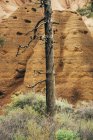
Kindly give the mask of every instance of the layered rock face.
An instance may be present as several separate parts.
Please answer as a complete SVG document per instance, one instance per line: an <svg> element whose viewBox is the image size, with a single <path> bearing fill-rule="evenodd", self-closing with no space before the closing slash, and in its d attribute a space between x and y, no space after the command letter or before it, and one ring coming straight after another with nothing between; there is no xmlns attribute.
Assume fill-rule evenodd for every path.
<svg viewBox="0 0 93 140"><path fill-rule="evenodd" d="M25 3L30 3L31 1L32 0L5 0L7 1L3 0L0 0L0 20L4 19L5 18L9 17L9 15L10 15L20 6ZM90 0L73 0L75 1L71 0L51 0L52 4L52 9L55 10L60 10L61 11L65 9L70 9L75 10L79 8L81 8L87 4ZM35 2L35 0L33 0L34 4Z"/></svg>
<svg viewBox="0 0 93 140"><path fill-rule="evenodd" d="M30 40L30 35L25 35L26 32L33 29L36 24L42 17L42 10L38 9L36 12L35 9L37 9L38 5L34 5L32 4L30 5L25 5L16 11L12 16L5 20L0 24L0 39L4 41L3 42L4 45L1 44L0 47L0 83L0 94L4 96L12 91L18 87L16 86L18 86L23 83L26 69L27 62L29 58L32 54L33 53L33 49L32 49L37 43L37 39L32 42L30 47L25 50L25 48L18 53L22 53L20 52L24 50L24 53L21 54L16 57L19 45L25 46Z"/></svg>
<svg viewBox="0 0 93 140"><path fill-rule="evenodd" d="M15 11L16 11L17 8L23 4L26 3L31 2L28 0L5 0L7 1L3 0L0 0L0 22L3 18L4 19L8 17Z"/></svg>
<svg viewBox="0 0 93 140"><path fill-rule="evenodd" d="M41 8L36 4L32 3L23 6L19 8L16 12L7 19L3 21L0 25L0 36L4 41L4 45L1 45L0 50L0 95L6 97L18 87L22 90L26 89L27 90L41 91L45 93L45 83L40 81L45 80L45 63L44 38L44 30L43 25L39 28L36 34L36 38L33 40L28 48L23 46L26 46L33 36L33 32L30 32L35 26L43 17L43 12ZM80 15L74 12L66 11L61 12L56 10L53 14L53 23L54 41L55 63L55 68L56 74L55 72L56 82L56 93L57 97L66 98L72 102L76 102L79 100L84 99L88 100L89 99L93 99L93 86L92 88L93 82L93 40L89 32ZM21 48L19 52L20 53L17 57L16 55L18 51L19 44L25 48ZM30 33L24 34L28 32Z"/></svg>
<svg viewBox="0 0 93 140"><path fill-rule="evenodd" d="M90 1L91 0L52 0L52 6L53 10L60 10L61 11L65 9L78 10L76 9L81 8L87 5Z"/></svg>
<svg viewBox="0 0 93 140"><path fill-rule="evenodd" d="M56 89L57 97L66 98L70 100L72 102L77 102L78 100L85 99L93 99L93 86L92 88L93 80L93 67L92 69L93 63L93 40L86 26L83 22L82 18L76 13L66 11L62 12L57 12L57 11L53 13L54 31L54 40L55 60L55 68L56 74L55 72L56 82ZM30 87L34 87L32 86L37 84L35 83L39 83L39 81L43 81L45 78L45 63L44 46L41 41L39 41L34 50L34 54L32 56L29 60L27 66L27 70L25 78L25 83L27 87L30 83ZM44 83L40 84L33 89L36 91L45 90L44 85Z"/></svg>

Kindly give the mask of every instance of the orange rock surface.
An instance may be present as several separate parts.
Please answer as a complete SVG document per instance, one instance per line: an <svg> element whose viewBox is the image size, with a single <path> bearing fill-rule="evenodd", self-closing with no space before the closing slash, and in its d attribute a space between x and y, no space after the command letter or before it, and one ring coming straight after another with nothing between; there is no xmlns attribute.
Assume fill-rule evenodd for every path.
<svg viewBox="0 0 93 140"><path fill-rule="evenodd" d="M0 0L0 20L4 19L5 18L9 17L9 15L10 15L20 6L25 3L27 3L32 2L29 0L5 0L7 1L3 0ZM73 0L75 1L71 0L51 0L52 4L52 9L54 10L58 10L62 11L62 10L70 8L70 9L75 10L82 7L86 5L90 0ZM36 1L34 0L33 0L34 3Z"/></svg>
<svg viewBox="0 0 93 140"><path fill-rule="evenodd" d="M28 4L22 6L7 19L3 20L0 24L0 37L4 39L4 45L0 47L0 95L4 97L0 99L1 106L7 100L11 93L18 89L23 90L29 90L40 91L45 92L45 83L39 84L32 89L31 87L40 81L45 80L45 60L44 41L40 40L41 37L44 38L44 31L43 24L38 30L36 39L32 41L29 48L20 50L20 55L16 56L18 49L19 45L25 46L30 41L30 37L33 36L33 31L27 35L24 34L33 29L38 21L42 19L43 15L43 10L36 4L32 3ZM56 96L62 98L66 98L72 102L76 102L79 100L88 100L93 99L93 44L93 40L89 31L83 21L81 16L75 12L67 11L53 11L53 24L54 40L55 62L55 68L56 74L55 72L56 82Z"/></svg>

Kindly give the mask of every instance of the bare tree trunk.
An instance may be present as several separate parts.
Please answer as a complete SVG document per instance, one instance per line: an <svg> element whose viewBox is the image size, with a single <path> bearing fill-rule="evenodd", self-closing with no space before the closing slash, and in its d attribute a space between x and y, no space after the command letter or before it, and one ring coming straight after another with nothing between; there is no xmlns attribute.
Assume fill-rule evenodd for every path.
<svg viewBox="0 0 93 140"><path fill-rule="evenodd" d="M55 111L55 80L54 65L54 54L53 41L53 37L52 22L52 11L51 4L51 0L44 0L44 6L45 22L45 34L46 38L45 45L46 63L46 99L47 113L51 116L53 116Z"/></svg>

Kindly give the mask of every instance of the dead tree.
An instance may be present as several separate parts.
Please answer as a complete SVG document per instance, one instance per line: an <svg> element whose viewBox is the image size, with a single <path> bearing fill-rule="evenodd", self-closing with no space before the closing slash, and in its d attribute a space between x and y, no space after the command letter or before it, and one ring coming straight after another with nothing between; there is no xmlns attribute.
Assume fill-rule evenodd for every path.
<svg viewBox="0 0 93 140"><path fill-rule="evenodd" d="M50 116L54 115L55 109L55 77L54 62L54 53L53 40L53 36L52 21L52 11L51 4L51 0L46 0L42 1L44 2L44 7L45 23L45 47L46 63L46 102L47 112Z"/></svg>
<svg viewBox="0 0 93 140"><path fill-rule="evenodd" d="M27 45L24 46L20 45L18 46L18 50L16 56L18 56L20 54L20 50L23 49L23 51L21 51L22 54L27 48L31 46L32 41L38 38L37 33L38 28L43 25L46 25L44 26L45 28L45 47L46 63L46 80L43 81L44 82L46 81L46 103L47 113L49 116L53 116L55 112L55 79L54 62L54 52L53 41L53 37L52 20L52 15L51 0L40 0L41 2L37 4L41 4L44 9L44 18L39 21L36 25L33 30L30 31L25 34L26 36L30 33L33 32L33 36L30 37L30 40ZM35 86L29 86L33 88L39 83L41 82L39 82L34 85Z"/></svg>

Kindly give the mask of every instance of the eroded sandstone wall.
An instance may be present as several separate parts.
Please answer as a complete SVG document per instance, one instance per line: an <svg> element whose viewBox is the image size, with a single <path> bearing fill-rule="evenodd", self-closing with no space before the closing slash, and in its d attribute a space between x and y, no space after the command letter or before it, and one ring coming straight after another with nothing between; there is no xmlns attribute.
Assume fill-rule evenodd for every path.
<svg viewBox="0 0 93 140"><path fill-rule="evenodd" d="M33 52L33 48L37 43L37 39L32 42L29 48L28 47L25 52L25 48L21 50L20 51L21 55L16 56L18 50L18 46L20 45L25 47L30 40L30 36L31 36L34 34L32 33L28 35L25 35L26 32L33 29L36 24L42 17L42 11L39 7L39 9L37 9L38 5L33 4L29 5L30 4L22 6L20 9L19 9L12 15L7 19L3 20L3 21L0 25L0 39L4 41L4 46L0 45L0 84L0 92L1 96L3 93L5 96L12 91L18 87L16 86L18 86L23 83L26 69L27 62L29 58L32 54ZM33 8L38 10L33 10ZM21 52L24 51L24 53Z"/></svg>
<svg viewBox="0 0 93 140"><path fill-rule="evenodd" d="M54 30L54 40L55 60L55 66L56 74L55 72L56 82L56 89L57 97L66 98L68 98L70 101L75 102L80 99L93 99L93 48L93 38L92 38L90 33L87 28L82 19L81 16L74 12L67 12L69 11L59 12L55 11L53 14ZM27 71L25 79L25 84L28 88L30 83L30 87L31 87L40 81L44 80L45 78L45 60L44 49L44 45L42 41L39 41L34 50L34 54L32 56L29 60L27 66ZM41 91L45 91L44 83L37 85L33 90L38 91L43 90Z"/></svg>
<svg viewBox="0 0 93 140"><path fill-rule="evenodd" d="M32 1L30 0L0 0L0 21L5 18L9 17L15 10L23 4L25 3L29 3ZM51 0L52 4L52 9L55 10L59 10L61 11L65 9L70 9L75 10L79 8L81 8L87 4L90 0ZM35 4L35 0L31 0L34 2Z"/></svg>
<svg viewBox="0 0 93 140"><path fill-rule="evenodd" d="M43 11L40 7L39 9L37 4L31 3L33 4L28 4L21 7L12 15L8 19L4 20L0 25L0 37L4 39L5 43L4 46L0 46L0 94L6 96L8 95L16 89L21 86L20 90L25 90L23 89L29 90L40 91L45 92L45 84L43 83L39 84L32 89L31 87L40 81L45 80L45 60L44 45L44 41L40 40L41 36L44 40L44 31L43 24L40 28L37 33L37 38L31 43L29 48L20 50L20 55L16 56L17 51L19 45L26 46L29 41L31 36L33 36L33 32L27 35L24 34L33 29L38 21L42 19L43 15ZM66 11L61 12L56 10L53 14L54 45L55 55L55 66L56 74L55 72L56 80L56 91L57 97L66 98L71 101L75 102L80 99L93 99L93 61L93 40L89 32L80 15L74 12Z"/></svg>

